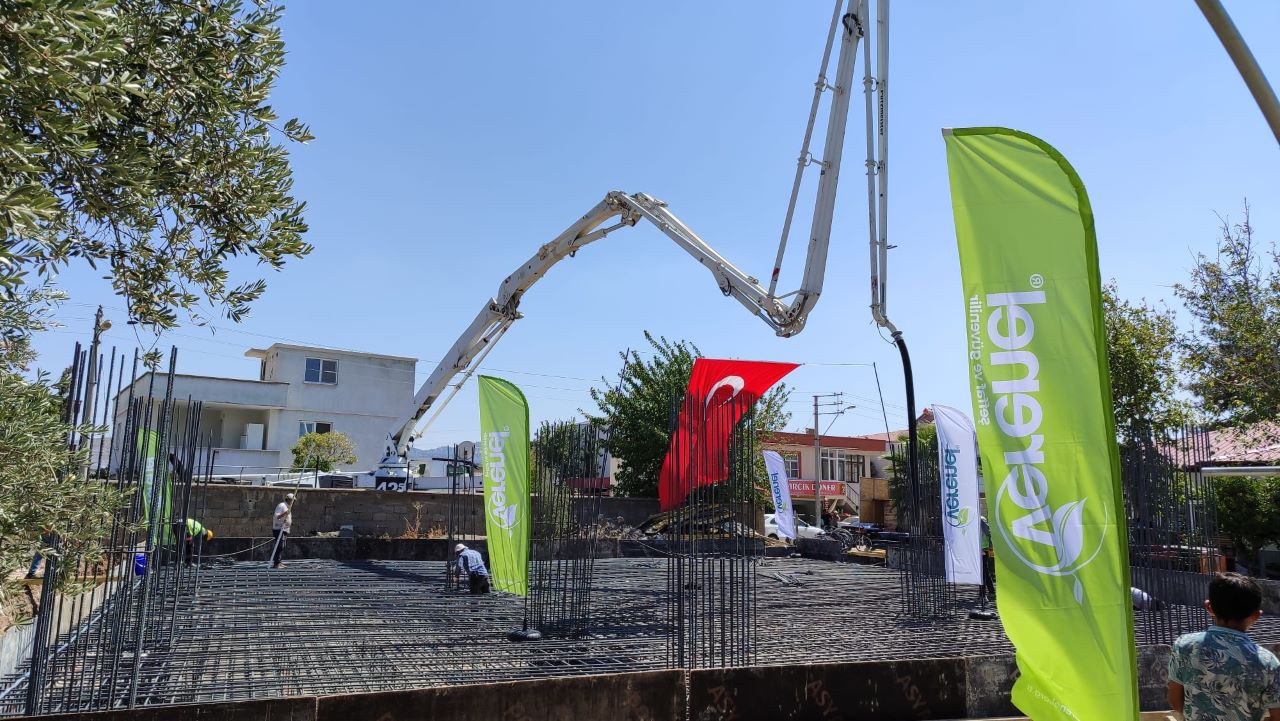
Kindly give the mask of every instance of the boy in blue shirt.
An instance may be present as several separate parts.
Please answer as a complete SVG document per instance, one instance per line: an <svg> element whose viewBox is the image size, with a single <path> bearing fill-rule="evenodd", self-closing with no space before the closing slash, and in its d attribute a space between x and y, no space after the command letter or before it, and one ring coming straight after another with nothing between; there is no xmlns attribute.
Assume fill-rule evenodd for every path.
<svg viewBox="0 0 1280 721"><path fill-rule="evenodd" d="M1174 711L1183 712L1186 721L1280 721L1280 663L1272 653L1256 645L1245 632L1261 617L1261 591L1253 579L1234 573L1219 573L1209 584L1209 597L1204 606L1215 623L1205 632L1183 635L1174 642L1168 669L1168 697Z"/></svg>

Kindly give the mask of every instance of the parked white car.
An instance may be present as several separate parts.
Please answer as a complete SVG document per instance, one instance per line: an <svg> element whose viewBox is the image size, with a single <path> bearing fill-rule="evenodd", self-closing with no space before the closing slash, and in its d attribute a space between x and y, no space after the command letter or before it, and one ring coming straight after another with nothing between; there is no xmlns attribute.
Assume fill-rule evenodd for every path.
<svg viewBox="0 0 1280 721"><path fill-rule="evenodd" d="M821 537L826 535L825 531L809 524L799 517L795 519L796 532L800 538L812 539ZM782 538L775 520L775 514L764 514L764 532L768 537L776 539Z"/></svg>

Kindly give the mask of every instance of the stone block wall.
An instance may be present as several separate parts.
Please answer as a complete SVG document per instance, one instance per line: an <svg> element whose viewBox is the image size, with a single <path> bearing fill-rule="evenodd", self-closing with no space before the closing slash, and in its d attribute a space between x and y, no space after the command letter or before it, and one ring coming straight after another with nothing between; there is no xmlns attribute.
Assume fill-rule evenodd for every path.
<svg viewBox="0 0 1280 721"><path fill-rule="evenodd" d="M308 536L320 532L336 531L346 524L352 526L357 534L362 536L401 535L409 525L419 521L423 533L433 524L444 526L449 516L450 496L446 494L415 492L397 493L358 489L301 489L294 510L292 536ZM289 489L210 484L205 497L193 499L194 514L218 536L235 537L270 536L273 510ZM658 510L658 499L606 498L600 499L601 514L610 519L621 517L630 525L638 525ZM483 529L482 495L460 495L455 498L455 513L463 513L464 524L477 529Z"/></svg>

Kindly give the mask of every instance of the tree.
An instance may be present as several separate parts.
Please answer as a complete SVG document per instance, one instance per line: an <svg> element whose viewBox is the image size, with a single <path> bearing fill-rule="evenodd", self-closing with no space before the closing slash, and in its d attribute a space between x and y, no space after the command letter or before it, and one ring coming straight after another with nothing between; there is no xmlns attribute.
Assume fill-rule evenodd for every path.
<svg viewBox="0 0 1280 721"><path fill-rule="evenodd" d="M1186 405L1175 397L1178 387L1178 332L1173 311L1150 306L1143 302L1133 304L1120 298L1114 279L1102 288L1102 301L1111 379L1112 397L1117 432L1122 441L1131 442L1148 435L1150 431L1160 432L1175 428L1187 418Z"/></svg>
<svg viewBox="0 0 1280 721"><path fill-rule="evenodd" d="M890 501L894 506L898 529L908 529L907 514L911 506L910 495L910 482L909 443L906 434L891 444L889 455L883 457L890 462L888 485ZM923 475L930 466L929 459L936 458L938 453L937 426L933 423L919 423L917 430L917 453L918 471L922 474L921 485L928 486Z"/></svg>
<svg viewBox="0 0 1280 721"><path fill-rule="evenodd" d="M4 627L6 602L12 598L16 587L8 578L31 561L36 550L49 557L73 557L91 564L98 560L101 549L99 543L119 505L121 496L109 485L86 479L80 472L89 455L87 447L69 454L66 441L73 428L62 420L67 391L60 392L45 373L30 381L25 374L35 355L30 346L31 333L48 328L52 305L64 296L44 287L0 295L0 425L0 632ZM58 537L58 553L50 549L48 539ZM60 575L62 583L73 582L75 573Z"/></svg>
<svg viewBox="0 0 1280 721"><path fill-rule="evenodd" d="M1232 224L1223 219L1215 257L1198 255L1188 283L1175 285L1175 291L1195 320L1195 328L1182 337L1180 344L1191 379L1188 388L1197 396L1203 409L1217 420L1239 426L1274 419L1280 411L1280 323L1280 259L1273 248L1263 255L1254 239L1246 201L1243 222Z"/></svg>
<svg viewBox="0 0 1280 721"><path fill-rule="evenodd" d="M1247 559L1246 564L1254 575L1265 577L1265 569L1262 564L1261 550L1268 545L1280 542L1280 477L1255 478L1235 476L1215 478L1214 483L1214 496L1217 506L1220 531L1231 539L1237 551L1237 557Z"/></svg>
<svg viewBox="0 0 1280 721"><path fill-rule="evenodd" d="M243 1L85 0L75 3L18 1L0 4L0 190L0 292L13 292L28 282L32 272L47 278L78 257L96 269L101 263L116 292L125 298L131 318L149 327L166 328L177 325L179 308L198 323L206 323L204 301L237 322L266 288L262 279L232 284L228 267L239 255L279 270L289 258L303 258L312 248L302 240L304 204L291 197L292 176L286 152L276 138L302 142L312 139L306 126L294 119L280 123L267 100L285 57L279 26L280 8L258 5L247 10Z"/></svg>
<svg viewBox="0 0 1280 721"><path fill-rule="evenodd" d="M338 464L348 464L357 462L353 441L345 434L338 432L319 433L313 432L302 435L292 449L294 459L293 470L307 470L330 471Z"/></svg>
<svg viewBox="0 0 1280 721"><path fill-rule="evenodd" d="M645 331L644 336L652 351L652 358L646 361L635 351L620 353L625 365L617 383L591 390L591 396L599 408L600 416L593 418L610 428L609 451L620 463L616 490L620 495L636 497L656 497L662 464L670 443L673 403L687 388L694 362L702 354L695 345L686 341L673 342ZM760 435L783 430L790 417L785 408L790 392L785 384L778 384L757 402L755 410L755 436L747 438L738 437L738 442L750 444L753 452L757 449ZM756 485L768 488L762 460L756 464Z"/></svg>

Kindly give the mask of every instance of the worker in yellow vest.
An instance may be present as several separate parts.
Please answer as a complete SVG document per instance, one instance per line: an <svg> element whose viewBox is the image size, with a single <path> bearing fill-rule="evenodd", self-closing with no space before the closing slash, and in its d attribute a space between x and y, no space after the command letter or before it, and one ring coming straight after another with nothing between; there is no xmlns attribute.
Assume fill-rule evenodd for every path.
<svg viewBox="0 0 1280 721"><path fill-rule="evenodd" d="M196 543L212 540L214 534L212 530L208 529L195 519L188 518L183 522L174 523L174 534L183 537L183 546L184 550L182 554L185 565L191 568L193 559L197 554Z"/></svg>

